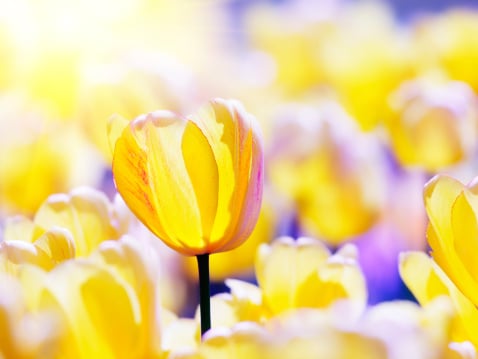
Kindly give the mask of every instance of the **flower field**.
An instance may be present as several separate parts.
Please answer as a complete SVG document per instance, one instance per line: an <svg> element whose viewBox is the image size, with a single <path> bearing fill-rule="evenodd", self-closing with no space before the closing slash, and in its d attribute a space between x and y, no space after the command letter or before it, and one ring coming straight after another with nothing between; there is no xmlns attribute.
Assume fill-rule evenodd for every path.
<svg viewBox="0 0 478 359"><path fill-rule="evenodd" d="M456 5L433 11L413 11L406 18L386 2L289 0L278 1L62 0L0 0L0 359L52 358L199 359L269 358L300 359L472 359L478 357L478 135L478 9Z"/></svg>

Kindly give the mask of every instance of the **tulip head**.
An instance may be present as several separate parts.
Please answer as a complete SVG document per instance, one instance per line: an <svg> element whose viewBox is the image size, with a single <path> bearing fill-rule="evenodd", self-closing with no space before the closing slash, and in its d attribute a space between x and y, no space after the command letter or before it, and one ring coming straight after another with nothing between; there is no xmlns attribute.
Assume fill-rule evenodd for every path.
<svg viewBox="0 0 478 359"><path fill-rule="evenodd" d="M116 186L126 203L141 221L170 247L185 255L196 255L230 250L242 244L252 232L258 217L262 197L263 175L263 154L260 130L254 118L246 112L239 102L231 100L215 99L192 116L184 118L168 111L159 111L140 116L129 123L114 117L109 127L110 138L114 143L113 164L112 168Z"/></svg>
<svg viewBox="0 0 478 359"><path fill-rule="evenodd" d="M429 221L427 233L428 242L431 248L433 259L462 293L476 306L478 302L478 272L476 266L478 258L478 244L477 240L478 228L478 185L477 178L467 185L451 177L444 175L436 175L424 186L424 201Z"/></svg>
<svg viewBox="0 0 478 359"><path fill-rule="evenodd" d="M406 166L418 166L430 172L435 172L448 166L454 165L470 158L476 149L476 139L478 135L478 108L475 95L471 87L464 82L444 80L438 77L425 76L414 80L405 82L390 96L390 115L387 124L392 149L401 165Z"/></svg>

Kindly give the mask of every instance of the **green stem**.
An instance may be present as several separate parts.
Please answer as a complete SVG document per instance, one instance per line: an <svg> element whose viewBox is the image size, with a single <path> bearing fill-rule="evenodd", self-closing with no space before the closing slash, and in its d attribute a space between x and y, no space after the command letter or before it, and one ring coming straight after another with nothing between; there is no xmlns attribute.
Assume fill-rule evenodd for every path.
<svg viewBox="0 0 478 359"><path fill-rule="evenodd" d="M201 335L202 335L211 328L211 322L210 299L210 288L209 265L209 254L196 255L197 259L199 276L200 306L201 330Z"/></svg>

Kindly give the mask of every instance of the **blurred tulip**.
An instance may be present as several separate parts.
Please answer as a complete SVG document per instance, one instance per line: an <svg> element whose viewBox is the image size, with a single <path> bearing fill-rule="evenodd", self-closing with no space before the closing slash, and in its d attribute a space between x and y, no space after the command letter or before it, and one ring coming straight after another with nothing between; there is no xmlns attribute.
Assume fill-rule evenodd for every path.
<svg viewBox="0 0 478 359"><path fill-rule="evenodd" d="M77 187L68 194L55 194L48 197L38 210L32 220L20 216L7 218L3 234L3 242L0 240L0 269L13 274L18 273L18 268L28 264L34 265L49 271L65 260L84 257L91 255L99 256L98 252L111 250L111 261L116 257L112 254L118 251L116 261L121 261L122 256L134 255L138 249L136 245L131 249L121 249L125 246L121 240L117 245L111 245L111 240L115 241L125 235L137 238L137 242L147 246L150 253L141 260L152 260L155 264L148 265L149 275L159 282L161 303L170 310L180 311L185 301L185 285L177 277L181 275L177 255L164 245L160 245L144 227L140 224L118 195L112 202L100 191L87 187ZM131 270L127 264L123 262L125 271Z"/></svg>
<svg viewBox="0 0 478 359"><path fill-rule="evenodd" d="M329 1L318 3L302 1L275 4L256 4L246 13L246 28L250 37L251 44L271 59L268 71L272 72L274 76L271 80L274 85L272 89L277 87L288 96L297 96L323 83L324 76L319 59L320 47L335 26L333 15L335 14L337 5Z"/></svg>
<svg viewBox="0 0 478 359"><path fill-rule="evenodd" d="M61 312L67 323L66 335L61 347L62 357L79 358L129 358L133 356L141 356L145 349L145 338L141 335L145 329L144 322L155 318L143 319L137 295L127 283L118 275L102 266L82 260L76 260L59 265L45 277L45 291L41 297L42 304L52 306Z"/></svg>
<svg viewBox="0 0 478 359"><path fill-rule="evenodd" d="M243 243L251 233L257 220L261 203L263 175L263 165L261 135L254 118L246 112L238 102L216 99L195 114L185 119L166 111L160 111L141 116L126 125L117 139L118 130L125 121L115 117L109 127L114 145L113 172L117 189L131 209L147 227L170 247L185 255L197 255L231 250Z"/></svg>
<svg viewBox="0 0 478 359"><path fill-rule="evenodd" d="M416 63L421 71L434 70L438 68L444 70L451 79L465 82L471 86L475 92L478 90L478 76L475 70L475 65L478 60L478 39L474 35L478 30L478 11L471 9L451 9L432 16L423 16L413 23L411 27L412 33L412 43L416 47L415 51L417 56Z"/></svg>
<svg viewBox="0 0 478 359"><path fill-rule="evenodd" d="M172 352L171 359L224 359L229 358L234 359L245 358L258 359L267 358L266 353L267 353L265 345L266 338L266 331L258 325L251 323L242 323L231 329L227 329L223 328L209 332L200 345L197 351L190 351L185 353L180 351Z"/></svg>
<svg viewBox="0 0 478 359"><path fill-rule="evenodd" d="M136 345L140 346L145 352L154 352L160 350L160 341L158 340L160 332L159 324L160 320L161 299L160 295L161 277L168 275L161 275L160 270L160 258L159 254L148 241L140 240L127 236L123 236L117 241L106 241L100 244L98 250L93 253L91 258L107 265L113 271L125 280L132 288L137 296L141 320L141 326L138 332L138 337Z"/></svg>
<svg viewBox="0 0 478 359"><path fill-rule="evenodd" d="M42 204L35 214L33 220L23 217L18 217L7 220L4 235L5 241L21 241L37 244L41 238L58 237L67 237L69 250L63 251L65 255L70 252L71 258L88 256L100 243L106 240L119 238L121 229L115 207L102 192L90 187L79 187L74 189L68 194L52 194Z"/></svg>
<svg viewBox="0 0 478 359"><path fill-rule="evenodd" d="M267 169L272 184L291 200L297 211L299 224L305 232L333 244L338 244L368 230L377 220L384 204L385 177L384 158L377 140L369 135L361 133L355 124L335 102L325 101L315 107L300 105L291 105L282 107L271 133L271 141L268 151Z"/></svg>
<svg viewBox="0 0 478 359"><path fill-rule="evenodd" d="M403 83L391 97L391 113L387 123L392 148L400 163L404 166L418 166L430 172L464 161L476 150L476 142L478 135L478 101L473 91L467 84L460 82L444 82L436 81L426 78L422 78Z"/></svg>
<svg viewBox="0 0 478 359"><path fill-rule="evenodd" d="M49 359L58 358L59 350L59 343L61 336L61 324L59 316L54 312L49 310L36 313L29 310L26 305L23 291L19 282L6 274L0 273L0 331L1 335L0 346L0 357L5 358L31 359L35 358L39 358Z"/></svg>
<svg viewBox="0 0 478 359"><path fill-rule="evenodd" d="M262 289L255 285L241 280L229 279L225 282L231 293L220 293L215 295L211 298L212 314L212 328L223 327L231 327L236 324L242 322L252 322L263 323L266 318L270 315L270 311L264 306ZM196 311L196 318L198 314Z"/></svg>
<svg viewBox="0 0 478 359"><path fill-rule="evenodd" d="M421 359L432 358L437 359L446 358L450 355L449 346L452 341L450 328L456 315L448 298L440 297L422 307L410 301L394 301L382 303L370 308L359 323L361 324L361 331L381 340L387 345L389 358L412 358Z"/></svg>
<svg viewBox="0 0 478 359"><path fill-rule="evenodd" d="M227 327L221 326L212 328L197 347L186 351L174 350L169 357L179 359L232 358L249 357L256 358L315 359L335 359L358 358L395 359L403 358L430 359L473 358L473 349L468 347L466 342L461 343L451 342L448 330L453 317L453 312L447 298L438 298L422 308L415 303L398 301L381 304L367 309L363 307L359 311L352 302L338 301L326 309L303 308L284 312L267 320L261 325L257 323L243 322Z"/></svg>
<svg viewBox="0 0 478 359"><path fill-rule="evenodd" d="M390 8L385 3L373 2L348 3L340 1L324 1L318 2L304 0L266 6L255 6L248 14L246 25L249 30L252 44L271 58L271 67L276 71L272 92L278 87L287 98L296 98L318 89L327 89L334 94L363 129L372 130L382 121L387 112L386 99L389 93L403 80L413 75L411 57L411 46L403 40Z"/></svg>
<svg viewBox="0 0 478 359"><path fill-rule="evenodd" d="M408 42L404 41L403 35L389 6L384 2L374 1L370 2L357 2L351 3L338 13L335 29L321 42L320 60L326 77L326 81L337 94L340 101L354 120L356 120L363 130L372 130L382 123L388 112L386 100L389 94L403 81L414 75L411 58L412 50Z"/></svg>
<svg viewBox="0 0 478 359"><path fill-rule="evenodd" d="M400 273L402 278L420 304L424 306L431 302L436 298L442 296L446 296L450 298L456 311L457 316L453 323L451 330L451 339L457 342L471 341L477 348L478 342L478 310L474 304L464 295L440 268L434 260L422 252L405 252L400 255Z"/></svg>
<svg viewBox="0 0 478 359"><path fill-rule="evenodd" d="M0 101L0 211L4 214L20 214L31 215L45 199L49 194L67 191L79 185L93 185L98 183L103 171L102 163L98 159L97 154L74 124L51 124L39 111L38 107L33 106L16 96L2 96Z"/></svg>
<svg viewBox="0 0 478 359"><path fill-rule="evenodd" d="M52 269L61 262L75 257L75 244L69 232L59 227L54 227L44 233L32 242L17 240L6 240L0 241L0 272L9 273L16 276L18 272L18 266L22 266L26 264L34 265L48 271Z"/></svg>
<svg viewBox="0 0 478 359"><path fill-rule="evenodd" d="M35 310L49 309L62 315L65 325L60 345L61 357L76 358L121 358L142 357L159 358L161 354L160 322L161 302L159 295L158 258L147 242L134 240L125 236L116 241L106 241L88 258L75 259L63 262L47 273L36 266L24 266L18 272L18 278L29 298L29 306Z"/></svg>
<svg viewBox="0 0 478 359"><path fill-rule="evenodd" d="M289 309L305 307L318 308L325 308L338 300L348 298L363 307L366 303L366 289L365 280L356 261L357 252L351 244L342 248L332 256L327 248L318 241L310 238L300 238L295 241L291 238L284 237L276 240L270 245L261 245L256 261L256 274L259 286L263 293L264 304L274 313L280 313ZM288 263L287 267L283 263Z"/></svg>

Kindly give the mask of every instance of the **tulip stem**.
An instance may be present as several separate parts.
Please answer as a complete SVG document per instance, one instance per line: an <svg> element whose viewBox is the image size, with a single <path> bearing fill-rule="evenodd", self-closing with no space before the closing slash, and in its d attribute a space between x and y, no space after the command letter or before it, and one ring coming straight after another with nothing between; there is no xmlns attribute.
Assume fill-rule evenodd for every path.
<svg viewBox="0 0 478 359"><path fill-rule="evenodd" d="M207 253L205 254L197 255L198 270L199 274L200 313L201 331L201 335L204 335L211 327L210 295L210 288L209 265L209 254Z"/></svg>

